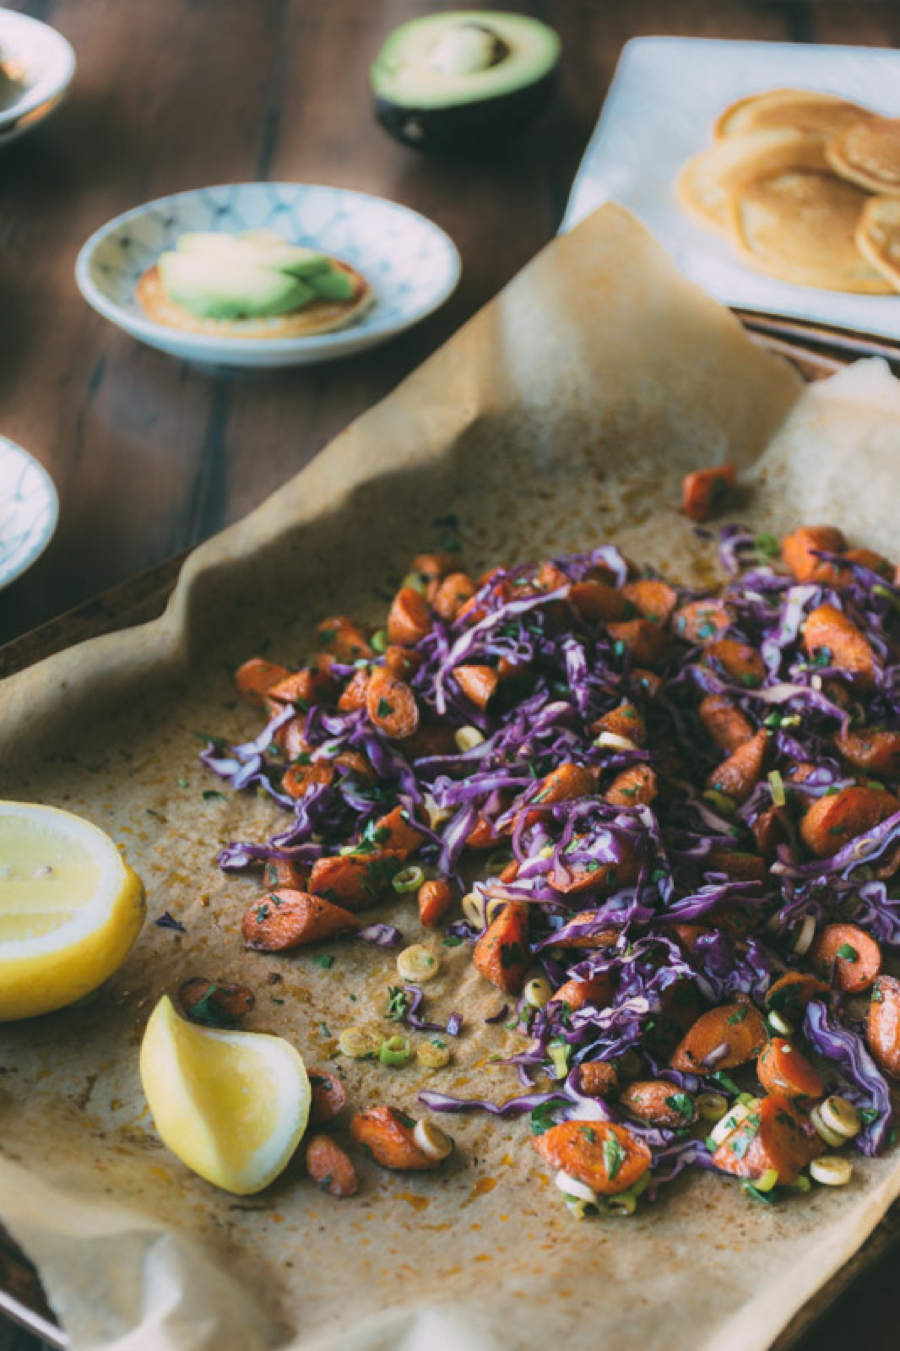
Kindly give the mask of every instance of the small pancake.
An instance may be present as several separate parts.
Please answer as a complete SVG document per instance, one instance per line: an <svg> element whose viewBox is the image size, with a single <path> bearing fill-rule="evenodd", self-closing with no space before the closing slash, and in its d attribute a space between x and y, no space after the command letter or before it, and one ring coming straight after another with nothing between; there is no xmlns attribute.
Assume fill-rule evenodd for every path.
<svg viewBox="0 0 900 1351"><path fill-rule="evenodd" d="M751 266L781 280L799 285L870 294L888 294L893 289L884 277L860 254L855 242L856 229L867 196L860 189L826 172L811 170L789 170L750 182L733 198L732 239L740 258Z"/></svg>
<svg viewBox="0 0 900 1351"><path fill-rule="evenodd" d="M681 206L703 227L728 234L733 196L747 183L793 168L827 169L823 140L821 136L780 128L755 132L747 136L729 138L696 155L685 164L677 181L677 190Z"/></svg>
<svg viewBox="0 0 900 1351"><path fill-rule="evenodd" d="M876 196L868 200L863 209L856 231L856 243L863 256L885 277L895 290L900 291L900 197Z"/></svg>
<svg viewBox="0 0 900 1351"><path fill-rule="evenodd" d="M768 91L745 98L733 104L722 113L714 125L714 135L716 140L777 128L787 128L829 137L837 134L856 121L869 115L870 110L836 96L810 90L788 88Z"/></svg>
<svg viewBox="0 0 900 1351"><path fill-rule="evenodd" d="M138 281L135 294L140 305L149 318L165 326L208 337L269 340L309 336L341 329L357 321L375 302L374 290L363 276L349 265L337 259L332 259L333 265L351 278L354 284L354 298L349 301L335 301L315 300L301 309L270 317L239 319L223 319L201 318L169 299L157 266L151 267Z"/></svg>
<svg viewBox="0 0 900 1351"><path fill-rule="evenodd" d="M871 192L900 197L900 118L893 119L871 116L851 125L828 143L827 150L828 161L834 172Z"/></svg>

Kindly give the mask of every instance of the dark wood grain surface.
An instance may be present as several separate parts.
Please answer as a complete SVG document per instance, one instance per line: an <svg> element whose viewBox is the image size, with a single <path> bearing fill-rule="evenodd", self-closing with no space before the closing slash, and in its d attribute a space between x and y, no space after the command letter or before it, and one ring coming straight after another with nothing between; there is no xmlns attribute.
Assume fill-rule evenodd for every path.
<svg viewBox="0 0 900 1351"><path fill-rule="evenodd" d="M19 441L51 471L62 501L59 529L44 557L0 595L0 644L176 555L251 509L315 455L348 421L390 390L519 269L557 229L573 175L624 43L633 36L663 34L900 46L900 3L858 0L779 3L739 0L494 0L494 7L533 12L560 30L565 50L560 95L544 119L506 151L479 161L437 162L396 145L371 119L366 69L387 31L405 19L453 5L412 0L15 0L10 7L51 22L73 42L79 65L69 101L49 123L0 154L0 431ZM74 257L87 235L113 215L158 195L207 184L264 178L334 183L385 195L428 214L452 235L464 259L463 283L445 308L415 330L373 352L334 365L256 374L227 374L188 366L141 346L96 316L79 297L73 278ZM843 1351L863 1337L874 1346L895 1347L898 1298L890 1280L898 1259L888 1251L837 1300L825 1319L796 1344L799 1351ZM0 1322L0 1351L29 1351L38 1344ZM61 637L87 630L104 608L93 601ZM139 615L154 593L152 580L130 592Z"/></svg>

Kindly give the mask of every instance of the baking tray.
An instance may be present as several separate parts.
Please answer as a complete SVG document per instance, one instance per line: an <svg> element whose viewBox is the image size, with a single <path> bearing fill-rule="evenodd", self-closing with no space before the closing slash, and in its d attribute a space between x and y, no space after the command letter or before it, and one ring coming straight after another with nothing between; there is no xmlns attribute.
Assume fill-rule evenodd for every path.
<svg viewBox="0 0 900 1351"><path fill-rule="evenodd" d="M162 612L176 582L186 551L0 648L0 679L81 641L155 618ZM765 315L737 313L759 344L790 359L808 382L826 378L859 356L884 356L896 367L900 364L900 349L875 342L846 345L843 334L802 324L786 325L778 321L773 328ZM49 1346L64 1351L70 1344L54 1318L35 1269L0 1225L0 1315L25 1329ZM772 1351L787 1351L820 1322L836 1301L897 1244L900 1234L900 1205L899 1201L836 1276L804 1306L772 1345Z"/></svg>

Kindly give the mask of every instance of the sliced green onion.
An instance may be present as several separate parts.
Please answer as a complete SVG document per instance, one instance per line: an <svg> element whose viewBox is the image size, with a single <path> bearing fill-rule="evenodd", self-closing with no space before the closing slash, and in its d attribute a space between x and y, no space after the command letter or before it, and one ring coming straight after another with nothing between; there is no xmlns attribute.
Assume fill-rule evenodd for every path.
<svg viewBox="0 0 900 1351"><path fill-rule="evenodd" d="M378 1053L381 1063L393 1067L403 1067L410 1061L412 1050L410 1040L405 1036L396 1034L382 1041Z"/></svg>
<svg viewBox="0 0 900 1351"><path fill-rule="evenodd" d="M386 630L382 629L375 632L370 641L372 649L379 654L384 654L388 645L388 638Z"/></svg>
<svg viewBox="0 0 900 1351"><path fill-rule="evenodd" d="M557 1079L565 1079L568 1074L568 1045L558 1044L549 1046L549 1055L554 1067L555 1074Z"/></svg>
<svg viewBox="0 0 900 1351"><path fill-rule="evenodd" d="M410 588L414 589L424 596L427 588L427 582L419 572L411 572L403 577L401 584L401 589Z"/></svg>
<svg viewBox="0 0 900 1351"><path fill-rule="evenodd" d="M712 1122L718 1121L727 1113L729 1105L727 1098L722 1094L711 1092L702 1092L695 1098L699 1116L702 1120Z"/></svg>
<svg viewBox="0 0 900 1351"><path fill-rule="evenodd" d="M766 1170L762 1175L754 1184L757 1191L764 1192L771 1191L778 1182L778 1173L776 1169L771 1168Z"/></svg>
<svg viewBox="0 0 900 1351"><path fill-rule="evenodd" d="M414 865L403 869L392 878L392 886L395 891L402 894L419 890L425 879L425 874L421 867Z"/></svg>
<svg viewBox="0 0 900 1351"><path fill-rule="evenodd" d="M716 789L707 789L702 795L703 799L712 806L727 816L733 815L736 807L734 800L730 797Z"/></svg>
<svg viewBox="0 0 900 1351"><path fill-rule="evenodd" d="M778 807L782 807L786 805L786 793L783 780L779 771L773 770L768 774L768 778L773 804Z"/></svg>

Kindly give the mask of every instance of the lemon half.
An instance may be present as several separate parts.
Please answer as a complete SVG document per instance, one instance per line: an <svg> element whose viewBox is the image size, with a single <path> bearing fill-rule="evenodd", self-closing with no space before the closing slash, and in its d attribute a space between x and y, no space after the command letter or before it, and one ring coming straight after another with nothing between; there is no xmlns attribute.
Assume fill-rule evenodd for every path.
<svg viewBox="0 0 900 1351"><path fill-rule="evenodd" d="M22 1019L59 1009L93 991L121 965L134 943L142 925L145 908L143 887L137 875L128 867L111 837L81 817L52 807L30 803L0 802L0 1020Z"/></svg>
<svg viewBox="0 0 900 1351"><path fill-rule="evenodd" d="M165 1144L185 1165L216 1186L241 1196L261 1191L286 1167L308 1125L311 1091L303 1060L295 1048L283 1038L268 1034L206 1028L189 1023L177 1015L170 999L163 995L148 1021L141 1047L140 1071L143 1088L157 1129Z"/></svg>

